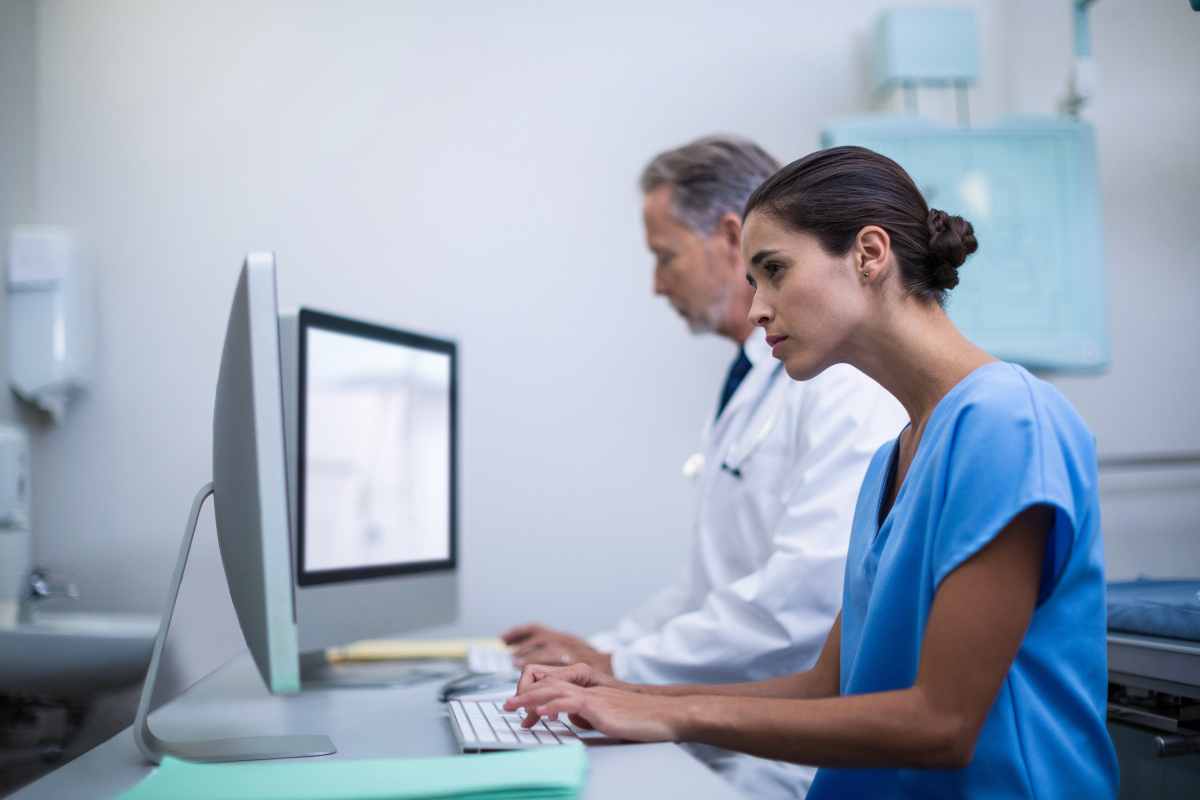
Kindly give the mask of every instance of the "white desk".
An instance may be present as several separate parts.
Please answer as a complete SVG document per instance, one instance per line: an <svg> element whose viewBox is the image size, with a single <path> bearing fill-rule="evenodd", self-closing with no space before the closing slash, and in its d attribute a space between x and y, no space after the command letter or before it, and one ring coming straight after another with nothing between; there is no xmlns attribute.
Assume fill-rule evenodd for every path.
<svg viewBox="0 0 1200 800"><path fill-rule="evenodd" d="M406 688L312 690L287 698L268 694L245 652L151 716L154 732L167 739L310 733L330 735L339 751L328 758L431 757L459 753L443 705L436 701L437 681ZM583 796L589 800L682 797L692 800L731 800L741 795L674 743L589 747L589 776ZM129 727L120 734L13 795L13 800L90 800L113 797L133 786L151 770L138 753Z"/></svg>

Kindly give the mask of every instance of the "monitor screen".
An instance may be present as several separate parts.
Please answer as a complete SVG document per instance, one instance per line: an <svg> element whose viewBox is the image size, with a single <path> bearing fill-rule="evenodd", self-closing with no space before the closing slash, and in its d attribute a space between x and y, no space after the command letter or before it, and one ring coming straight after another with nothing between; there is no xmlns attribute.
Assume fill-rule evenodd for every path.
<svg viewBox="0 0 1200 800"><path fill-rule="evenodd" d="M456 346L451 342L306 310L299 315L298 494L297 515L298 583L306 585L455 567Z"/></svg>

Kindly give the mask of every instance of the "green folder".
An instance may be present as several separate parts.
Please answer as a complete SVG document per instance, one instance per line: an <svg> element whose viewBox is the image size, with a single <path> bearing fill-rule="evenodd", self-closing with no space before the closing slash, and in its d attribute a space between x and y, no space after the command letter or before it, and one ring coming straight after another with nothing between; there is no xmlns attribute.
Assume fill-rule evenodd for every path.
<svg viewBox="0 0 1200 800"><path fill-rule="evenodd" d="M586 775L586 759L582 745L570 744L503 753L409 760L395 759L247 762L219 764L192 763L167 757L149 777L122 796L121 800L321 800L409 800L413 798L465 798L469 800L497 800L577 798Z"/></svg>

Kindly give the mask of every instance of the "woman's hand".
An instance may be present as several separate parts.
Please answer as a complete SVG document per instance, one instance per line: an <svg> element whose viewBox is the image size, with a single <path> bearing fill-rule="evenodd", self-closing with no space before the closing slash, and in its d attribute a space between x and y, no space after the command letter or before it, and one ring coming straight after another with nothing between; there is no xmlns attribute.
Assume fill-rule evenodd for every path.
<svg viewBox="0 0 1200 800"><path fill-rule="evenodd" d="M642 694L593 681L595 676L587 665L579 664L564 668L527 667L517 694L505 702L504 709L510 711L523 707L527 712L522 724L526 728L532 727L541 717L554 718L565 712L575 726L597 730L612 738L644 742L675 741L684 721L686 699ZM538 670L545 670L537 677Z"/></svg>
<svg viewBox="0 0 1200 800"><path fill-rule="evenodd" d="M515 694L520 695L538 683L548 680L564 681L585 688L597 687L618 688L628 688L628 684L624 684L616 679L610 674L596 669L585 663L579 663L568 666L559 666L534 664L524 667Z"/></svg>

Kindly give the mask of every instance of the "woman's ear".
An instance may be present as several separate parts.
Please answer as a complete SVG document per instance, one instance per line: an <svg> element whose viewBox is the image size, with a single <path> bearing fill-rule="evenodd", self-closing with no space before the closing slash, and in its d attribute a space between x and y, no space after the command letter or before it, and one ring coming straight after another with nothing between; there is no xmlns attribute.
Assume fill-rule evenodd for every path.
<svg viewBox="0 0 1200 800"><path fill-rule="evenodd" d="M885 278L891 263L890 237L885 229L875 225L869 225L862 228L857 234L854 247L855 266L863 283L877 283Z"/></svg>

